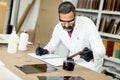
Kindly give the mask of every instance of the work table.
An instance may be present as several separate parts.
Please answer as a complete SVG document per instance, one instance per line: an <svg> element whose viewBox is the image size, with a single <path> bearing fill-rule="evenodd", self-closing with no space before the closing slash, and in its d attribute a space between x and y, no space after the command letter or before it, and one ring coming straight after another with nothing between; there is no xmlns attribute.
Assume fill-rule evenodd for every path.
<svg viewBox="0 0 120 80"><path fill-rule="evenodd" d="M86 80L113 80L112 78L103 74L96 72L93 71L78 65L75 65L74 71L67 71L62 69L62 67L54 67L58 69L58 71L52 72L34 73L36 74L26 74L21 71L14 66L17 65L32 64L41 64L46 62L44 62L39 60L28 55L26 54L33 52L35 52L35 46L31 45L29 45L27 50L26 51L22 51L16 50L18 51L14 54L11 54L7 52L7 45L0 45L0 61L2 61L8 69L18 76L19 77L24 80L38 80L37 76L79 76L85 79Z"/></svg>

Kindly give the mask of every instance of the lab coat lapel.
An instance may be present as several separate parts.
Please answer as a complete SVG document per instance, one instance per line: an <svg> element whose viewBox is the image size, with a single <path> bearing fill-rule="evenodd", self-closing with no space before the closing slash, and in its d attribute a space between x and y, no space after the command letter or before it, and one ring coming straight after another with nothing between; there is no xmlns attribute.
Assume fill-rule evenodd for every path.
<svg viewBox="0 0 120 80"><path fill-rule="evenodd" d="M61 37L65 38L63 40L64 44L68 47L67 48L73 52L75 52L72 50L76 50L74 48L76 47L74 46L76 42L74 41L76 40L74 40L77 33L76 31L73 32L71 38L69 35L67 31L65 31L61 34L65 34Z"/></svg>
<svg viewBox="0 0 120 80"><path fill-rule="evenodd" d="M71 43L71 38L69 36L68 32L63 30L61 34L62 34L61 37L61 39L65 46L70 49Z"/></svg>
<svg viewBox="0 0 120 80"><path fill-rule="evenodd" d="M65 41L69 42L67 43L70 44L71 38L70 39L69 35L67 31L64 31L63 33Z"/></svg>
<svg viewBox="0 0 120 80"><path fill-rule="evenodd" d="M72 34L71 39L71 40L75 38L78 34L78 32L79 32L77 27L75 25L75 27Z"/></svg>

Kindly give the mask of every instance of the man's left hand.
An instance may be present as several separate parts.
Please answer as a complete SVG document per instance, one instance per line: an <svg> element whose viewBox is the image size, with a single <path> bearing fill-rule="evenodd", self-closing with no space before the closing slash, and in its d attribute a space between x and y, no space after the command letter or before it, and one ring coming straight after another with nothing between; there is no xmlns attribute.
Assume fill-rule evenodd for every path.
<svg viewBox="0 0 120 80"><path fill-rule="evenodd" d="M80 56L81 59L82 57L85 61L89 62L92 58L93 60L93 52L91 50L86 47L85 47L81 53Z"/></svg>

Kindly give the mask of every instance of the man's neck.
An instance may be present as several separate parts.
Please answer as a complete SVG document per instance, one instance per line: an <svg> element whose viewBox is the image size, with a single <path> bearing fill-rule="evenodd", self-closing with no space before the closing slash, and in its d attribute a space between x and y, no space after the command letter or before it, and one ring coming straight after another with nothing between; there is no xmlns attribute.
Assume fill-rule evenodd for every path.
<svg viewBox="0 0 120 80"><path fill-rule="evenodd" d="M68 32L68 33L71 38L73 30L73 29L69 31Z"/></svg>

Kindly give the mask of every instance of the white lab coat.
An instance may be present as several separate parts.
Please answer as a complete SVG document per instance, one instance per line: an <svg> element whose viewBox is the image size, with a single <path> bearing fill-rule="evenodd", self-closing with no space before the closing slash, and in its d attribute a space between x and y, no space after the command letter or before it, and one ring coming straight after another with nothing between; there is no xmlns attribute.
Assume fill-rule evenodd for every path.
<svg viewBox="0 0 120 80"><path fill-rule="evenodd" d="M87 47L93 51L94 60L89 62L87 62L82 59L80 59L80 56L77 56L74 58L77 63L85 67L92 69L92 70L96 70L97 66L93 64L99 63L97 62L100 61L100 63L102 58L105 54L105 48L102 42L102 40L99 34L95 25L92 20L86 17L82 16L76 16L75 26L72 34L71 39L69 36L67 31L63 30L62 25L61 27L61 23L58 23L55 27L53 31L53 33L51 39L48 44L43 48L47 49L51 54L58 46L61 42L65 45L66 48L70 51L69 55L71 55L79 51L81 51L85 48L83 47Z"/></svg>

